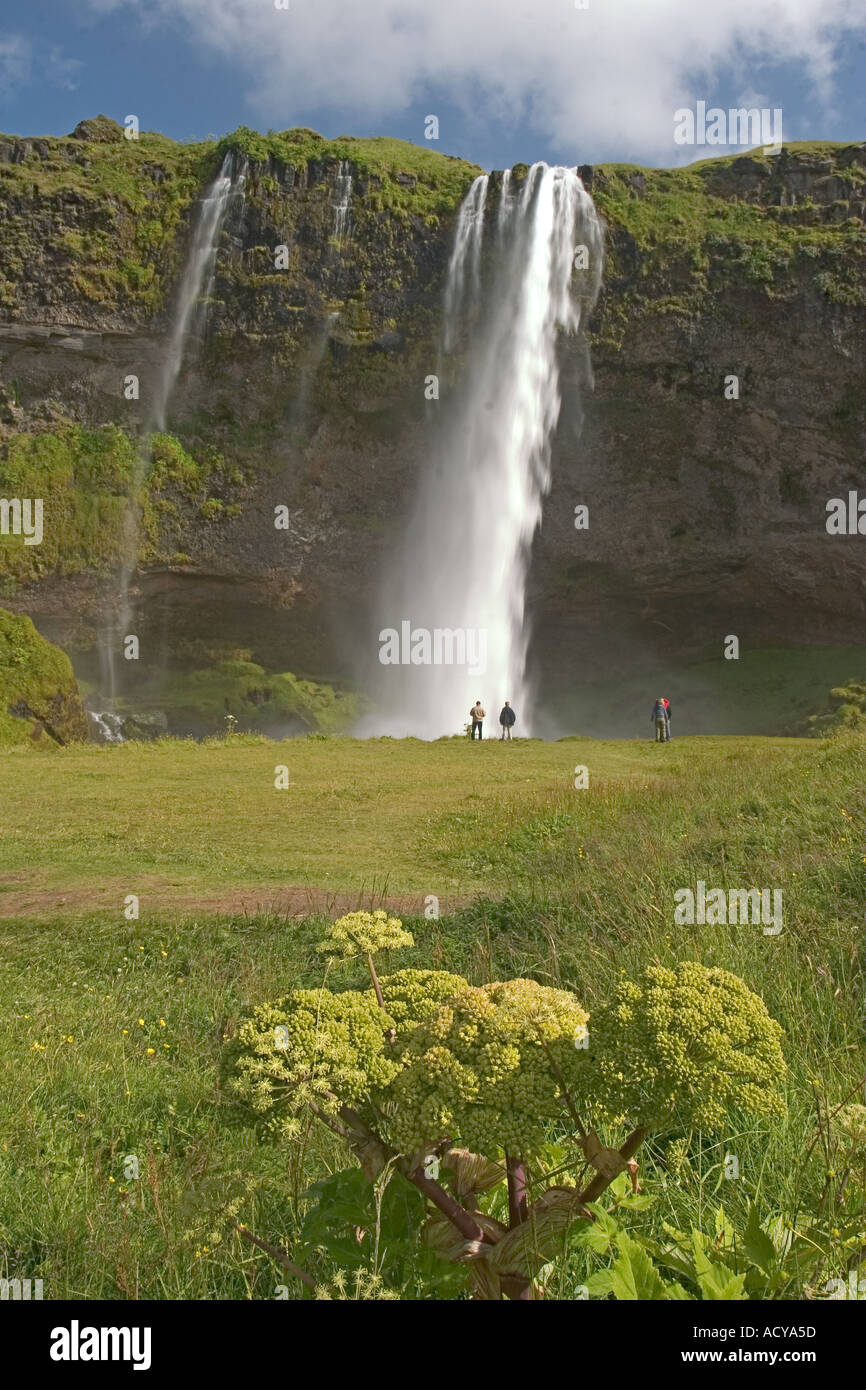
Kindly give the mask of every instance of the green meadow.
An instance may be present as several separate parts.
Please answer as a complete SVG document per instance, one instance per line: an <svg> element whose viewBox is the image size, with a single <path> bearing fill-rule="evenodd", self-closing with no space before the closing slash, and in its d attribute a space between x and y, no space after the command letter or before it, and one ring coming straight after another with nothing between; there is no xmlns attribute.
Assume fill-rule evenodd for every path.
<svg viewBox="0 0 866 1390"><path fill-rule="evenodd" d="M399 1184L390 1207L374 1210L337 1138L309 1125L294 1142L263 1142L226 1107L219 1060L246 1011L293 988L320 986L330 968L315 949L331 918L350 907L395 904L416 945L379 962L380 975L410 965L457 971L476 984L522 976L574 991L590 1014L623 974L687 958L732 970L758 993L785 1030L787 1118L743 1126L734 1115L721 1136L679 1131L650 1140L639 1160L647 1211L617 1207L617 1219L664 1243L666 1230L743 1231L753 1206L780 1251L803 1228L815 1258L779 1260L759 1297L821 1297L828 1280L858 1269L863 1244L863 1158L840 1148L827 1118L844 1102L861 1099L865 1075L862 936L866 919L866 736L854 733L821 740L693 738L657 747L647 742L485 743L311 738L273 744L248 738L0 753L4 809L0 826L0 996L5 1024L0 1042L0 1276L43 1278L46 1298L297 1298L309 1294L264 1251L240 1236L233 1221L286 1250L321 1285L363 1262L403 1299L464 1297L460 1268L436 1261L402 1208ZM711 887L781 889L785 927L771 936L758 925L675 925L674 893L703 879ZM610 1254L578 1244L552 1274L547 1296L573 1299ZM328 987L363 985L364 969L353 960L332 972ZM273 785L278 765L289 768L288 788ZM123 912L132 894L140 899L137 919ZM578 767L588 769L588 788L573 785Z"/></svg>

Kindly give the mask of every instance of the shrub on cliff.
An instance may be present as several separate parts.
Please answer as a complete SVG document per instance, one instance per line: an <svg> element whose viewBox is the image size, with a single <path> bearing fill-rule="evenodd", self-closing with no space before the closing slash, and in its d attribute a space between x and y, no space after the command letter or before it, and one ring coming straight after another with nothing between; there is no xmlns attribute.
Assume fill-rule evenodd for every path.
<svg viewBox="0 0 866 1390"><path fill-rule="evenodd" d="M87 720L69 658L37 632L30 618L0 609L0 747L28 741L65 744L85 740L87 736Z"/></svg>
<svg viewBox="0 0 866 1390"><path fill-rule="evenodd" d="M851 679L844 685L831 690L832 708L811 716L807 719L807 731L813 735L833 734L845 729L861 729L866 727L866 681Z"/></svg>

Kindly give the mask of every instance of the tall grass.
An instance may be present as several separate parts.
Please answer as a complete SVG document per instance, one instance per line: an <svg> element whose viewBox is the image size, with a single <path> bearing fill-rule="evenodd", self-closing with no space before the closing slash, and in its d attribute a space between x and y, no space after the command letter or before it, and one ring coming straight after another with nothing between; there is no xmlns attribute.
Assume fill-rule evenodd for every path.
<svg viewBox="0 0 866 1390"><path fill-rule="evenodd" d="M496 786L411 822L431 893L443 878L489 884L470 904L439 919L411 918L417 948L389 963L447 967L480 982L522 974L574 990L592 1014L622 973L688 957L731 969L759 992L786 1030L788 1119L743 1130L733 1114L723 1135L670 1134L650 1144L641 1157L643 1183L658 1199L651 1211L632 1217L647 1230L698 1225L711 1230L719 1205L737 1223L754 1200L765 1219L792 1221L821 1202L828 1160L815 1139L816 1103L864 1098L862 931L866 914L866 738L853 735L823 742L711 741L630 750L627 776L593 777L586 792L557 777L533 786L531 747ZM46 1298L270 1298L286 1278L268 1256L230 1234L214 1213L231 1196L237 1220L291 1249L298 1237L308 1185L349 1164L330 1137L314 1129L291 1148L266 1146L232 1123L219 1098L219 1056L245 1007L322 980L322 964L314 949L325 920L172 913L129 923L119 913L93 912L42 923L18 920L3 923L0 992L5 1025L0 1040L0 1276L43 1278ZM756 926L675 926L673 894L701 878L714 887L771 887L783 891L784 931L772 937ZM575 1252L550 1291L571 1298L588 1271L585 1255ZM421 1253L402 1296L424 1296ZM386 807L395 830L403 823L397 796ZM726 1154L739 1160L739 1179L724 1177ZM329 1277L328 1257L312 1256L316 1277ZM350 964L340 979L361 985Z"/></svg>

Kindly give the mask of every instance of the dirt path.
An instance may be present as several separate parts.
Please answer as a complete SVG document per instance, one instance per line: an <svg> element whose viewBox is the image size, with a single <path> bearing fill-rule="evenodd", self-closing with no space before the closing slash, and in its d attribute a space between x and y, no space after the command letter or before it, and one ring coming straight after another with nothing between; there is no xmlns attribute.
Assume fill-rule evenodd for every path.
<svg viewBox="0 0 866 1390"><path fill-rule="evenodd" d="M163 879L138 879L136 885L141 920L166 913L191 917L203 913L252 916L267 913L295 919L321 912L334 917L353 910L383 908L396 913L423 914L426 904L425 894L389 895L377 890L333 891L306 885L246 885L241 887L197 890L193 885L172 883ZM0 881L0 919L45 918L115 909L120 917L130 887L129 882L103 881L97 886L72 885L53 888L27 884L25 875L8 875ZM465 904L466 898L439 899L440 913Z"/></svg>

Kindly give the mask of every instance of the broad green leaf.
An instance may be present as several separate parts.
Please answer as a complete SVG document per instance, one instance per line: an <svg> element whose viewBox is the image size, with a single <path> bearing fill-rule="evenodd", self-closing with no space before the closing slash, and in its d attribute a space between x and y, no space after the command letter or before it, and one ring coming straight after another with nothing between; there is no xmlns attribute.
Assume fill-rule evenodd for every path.
<svg viewBox="0 0 866 1390"><path fill-rule="evenodd" d="M571 1244L576 1247L589 1249L599 1254L605 1254L609 1251L620 1228L615 1219L596 1203L592 1203L589 1208L596 1216L595 1222L586 1222L571 1236Z"/></svg>
<svg viewBox="0 0 866 1390"><path fill-rule="evenodd" d="M695 1272L692 1264L673 1251L665 1249L652 1239L641 1235L636 1237L658 1265L671 1269L691 1279L695 1278Z"/></svg>
<svg viewBox="0 0 866 1390"><path fill-rule="evenodd" d="M617 1209L638 1210L645 1210L654 1205L657 1200L657 1196L653 1194L629 1194L617 1201Z"/></svg>
<svg viewBox="0 0 866 1390"><path fill-rule="evenodd" d="M619 1255L612 1269L612 1290L618 1301L664 1301L666 1297L666 1287L648 1254L626 1232L620 1232L616 1240Z"/></svg>
<svg viewBox="0 0 866 1390"><path fill-rule="evenodd" d="M721 1235L722 1239L719 1243L722 1248L730 1248L733 1243L735 1233L734 1228L730 1220L727 1216L722 1205L717 1210L715 1216L715 1233L717 1241Z"/></svg>
<svg viewBox="0 0 866 1390"><path fill-rule="evenodd" d="M665 1282L665 1297L667 1301L695 1301L693 1295L688 1292L681 1284L676 1281Z"/></svg>
<svg viewBox="0 0 866 1390"><path fill-rule="evenodd" d="M620 1172L610 1184L608 1190L615 1198L622 1198L631 1191L631 1180L627 1172Z"/></svg>
<svg viewBox="0 0 866 1390"><path fill-rule="evenodd" d="M700 1278L698 1282L701 1289L702 1298L707 1301L745 1301L748 1296L744 1290L745 1274L732 1275L722 1265L713 1265L711 1276Z"/></svg>
<svg viewBox="0 0 866 1390"><path fill-rule="evenodd" d="M613 1286L613 1269L605 1269L596 1272L586 1280L587 1291L590 1298L604 1298L612 1292Z"/></svg>
<svg viewBox="0 0 866 1390"><path fill-rule="evenodd" d="M742 1249L749 1261L760 1268L765 1274L769 1272L776 1259L776 1250L770 1237L762 1230L756 1206L751 1204L742 1243Z"/></svg>
<svg viewBox="0 0 866 1390"><path fill-rule="evenodd" d="M692 1236L697 1281L703 1298L709 1300L744 1300L747 1296L743 1289L745 1275L734 1274L730 1267L723 1263L710 1261L703 1247L703 1237L701 1232L693 1227Z"/></svg>

